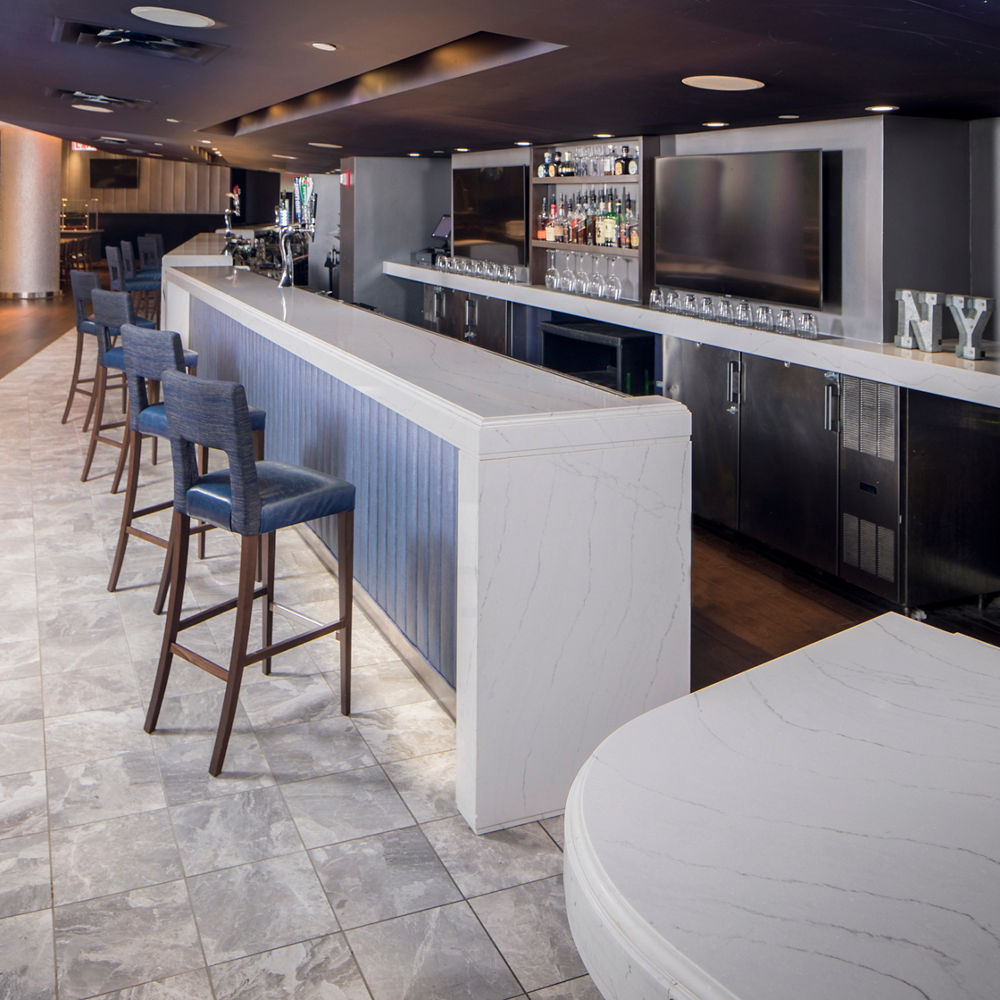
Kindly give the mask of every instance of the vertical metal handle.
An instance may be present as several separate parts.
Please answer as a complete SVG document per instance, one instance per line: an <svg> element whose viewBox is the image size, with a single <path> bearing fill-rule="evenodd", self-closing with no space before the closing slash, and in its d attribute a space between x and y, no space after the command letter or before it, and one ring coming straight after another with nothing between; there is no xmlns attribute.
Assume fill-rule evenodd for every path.
<svg viewBox="0 0 1000 1000"><path fill-rule="evenodd" d="M839 431L839 415L838 411L839 395L839 385L834 382L828 382L824 387L824 429L828 431L835 432Z"/></svg>
<svg viewBox="0 0 1000 1000"><path fill-rule="evenodd" d="M433 301L431 321L436 323L438 321L440 314L440 304L441 288L433 288Z"/></svg>
<svg viewBox="0 0 1000 1000"><path fill-rule="evenodd" d="M735 414L738 410L740 403L740 386L741 364L739 359L728 361L727 372L727 384L726 388L727 396L727 405L726 409L728 413Z"/></svg>
<svg viewBox="0 0 1000 1000"><path fill-rule="evenodd" d="M464 322L467 331L470 325L471 307L471 299L467 297L465 300L465 318Z"/></svg>

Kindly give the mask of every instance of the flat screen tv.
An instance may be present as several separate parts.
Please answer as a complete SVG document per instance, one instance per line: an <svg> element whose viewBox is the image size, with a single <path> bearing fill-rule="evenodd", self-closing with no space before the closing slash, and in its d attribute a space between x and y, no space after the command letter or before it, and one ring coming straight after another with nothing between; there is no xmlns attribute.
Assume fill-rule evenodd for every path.
<svg viewBox="0 0 1000 1000"><path fill-rule="evenodd" d="M139 165L137 159L107 159L95 158L90 160L90 187L96 189L137 188L139 180Z"/></svg>
<svg viewBox="0 0 1000 1000"><path fill-rule="evenodd" d="M527 263L527 168L523 166L504 166L500 167L460 168L453 170L453 195L452 228L453 250L454 255L495 261L502 264L523 265Z"/></svg>
<svg viewBox="0 0 1000 1000"><path fill-rule="evenodd" d="M655 160L655 272L657 284L719 294L726 294L816 308L823 303L822 220L823 216L822 155L820 150L783 151L662 157Z"/></svg>

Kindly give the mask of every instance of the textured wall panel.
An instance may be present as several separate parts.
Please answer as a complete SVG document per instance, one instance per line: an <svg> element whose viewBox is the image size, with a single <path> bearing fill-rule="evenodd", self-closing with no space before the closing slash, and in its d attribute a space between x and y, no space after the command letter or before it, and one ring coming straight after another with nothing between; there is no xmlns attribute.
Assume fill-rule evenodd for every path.
<svg viewBox="0 0 1000 1000"><path fill-rule="evenodd" d="M199 353L199 375L243 382L251 404L267 408L266 457L327 471L353 482L357 488L355 562L355 577L439 673L454 686L455 680L457 469L457 449L337 379L265 340L219 311L191 299L191 344ZM335 523L317 522L313 528L331 551L336 552Z"/></svg>

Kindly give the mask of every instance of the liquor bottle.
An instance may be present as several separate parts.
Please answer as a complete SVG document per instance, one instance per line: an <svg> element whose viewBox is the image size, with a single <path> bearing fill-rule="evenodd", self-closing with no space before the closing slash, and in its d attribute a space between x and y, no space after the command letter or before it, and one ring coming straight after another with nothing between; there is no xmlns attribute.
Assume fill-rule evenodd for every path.
<svg viewBox="0 0 1000 1000"><path fill-rule="evenodd" d="M540 178L545 178L549 176L549 166L552 161L552 155L550 151L545 151L543 158L543 162L538 166L537 175Z"/></svg>
<svg viewBox="0 0 1000 1000"><path fill-rule="evenodd" d="M627 173L627 165L629 158L629 149L627 145L623 145L621 155L614 160L614 172L616 176L621 176Z"/></svg>
<svg viewBox="0 0 1000 1000"><path fill-rule="evenodd" d="M613 170L615 157L615 149L613 145L609 145L607 154L605 156L603 162L603 174L607 176L613 175Z"/></svg>
<svg viewBox="0 0 1000 1000"><path fill-rule="evenodd" d="M605 245L615 247L618 243L618 234L619 228L612 198L609 195L605 219L605 237L606 241Z"/></svg>
<svg viewBox="0 0 1000 1000"><path fill-rule="evenodd" d="M564 151L563 150L561 176L569 177L577 175L572 155L572 151L568 150Z"/></svg>
<svg viewBox="0 0 1000 1000"><path fill-rule="evenodd" d="M634 154L629 157L627 164L627 174L635 176L638 172L639 164L637 155Z"/></svg>
<svg viewBox="0 0 1000 1000"><path fill-rule="evenodd" d="M555 220L557 212L555 198L553 197L550 202L548 212L548 218L546 224L546 231L545 238L547 242L554 242L556 237L555 234Z"/></svg>
<svg viewBox="0 0 1000 1000"><path fill-rule="evenodd" d="M553 161L548 166L548 173L549 177L556 177L560 175L561 163L561 152L557 150L554 154Z"/></svg>
<svg viewBox="0 0 1000 1000"><path fill-rule="evenodd" d="M630 201L628 210L629 218L629 245L631 249L638 250L640 246L640 232L638 218L635 209L634 202Z"/></svg>
<svg viewBox="0 0 1000 1000"><path fill-rule="evenodd" d="M537 221L535 239L541 241L546 239L546 230L548 218L547 207L543 202Z"/></svg>
<svg viewBox="0 0 1000 1000"><path fill-rule="evenodd" d="M587 245L595 245L596 240L595 229L596 212L595 191L591 187L586 207L586 228L585 241Z"/></svg>

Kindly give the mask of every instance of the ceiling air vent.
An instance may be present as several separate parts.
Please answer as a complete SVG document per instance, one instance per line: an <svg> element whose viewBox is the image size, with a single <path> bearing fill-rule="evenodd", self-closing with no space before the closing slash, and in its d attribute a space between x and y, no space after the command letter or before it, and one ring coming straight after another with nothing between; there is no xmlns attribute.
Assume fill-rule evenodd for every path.
<svg viewBox="0 0 1000 1000"><path fill-rule="evenodd" d="M111 48L196 63L205 63L219 53L225 46L175 38L117 27L106 27L56 18L52 37L53 41L100 48Z"/></svg>
<svg viewBox="0 0 1000 1000"><path fill-rule="evenodd" d="M47 88L46 92L48 96L54 96L70 104L87 103L113 109L140 109L152 104L147 100L126 98L77 90Z"/></svg>

